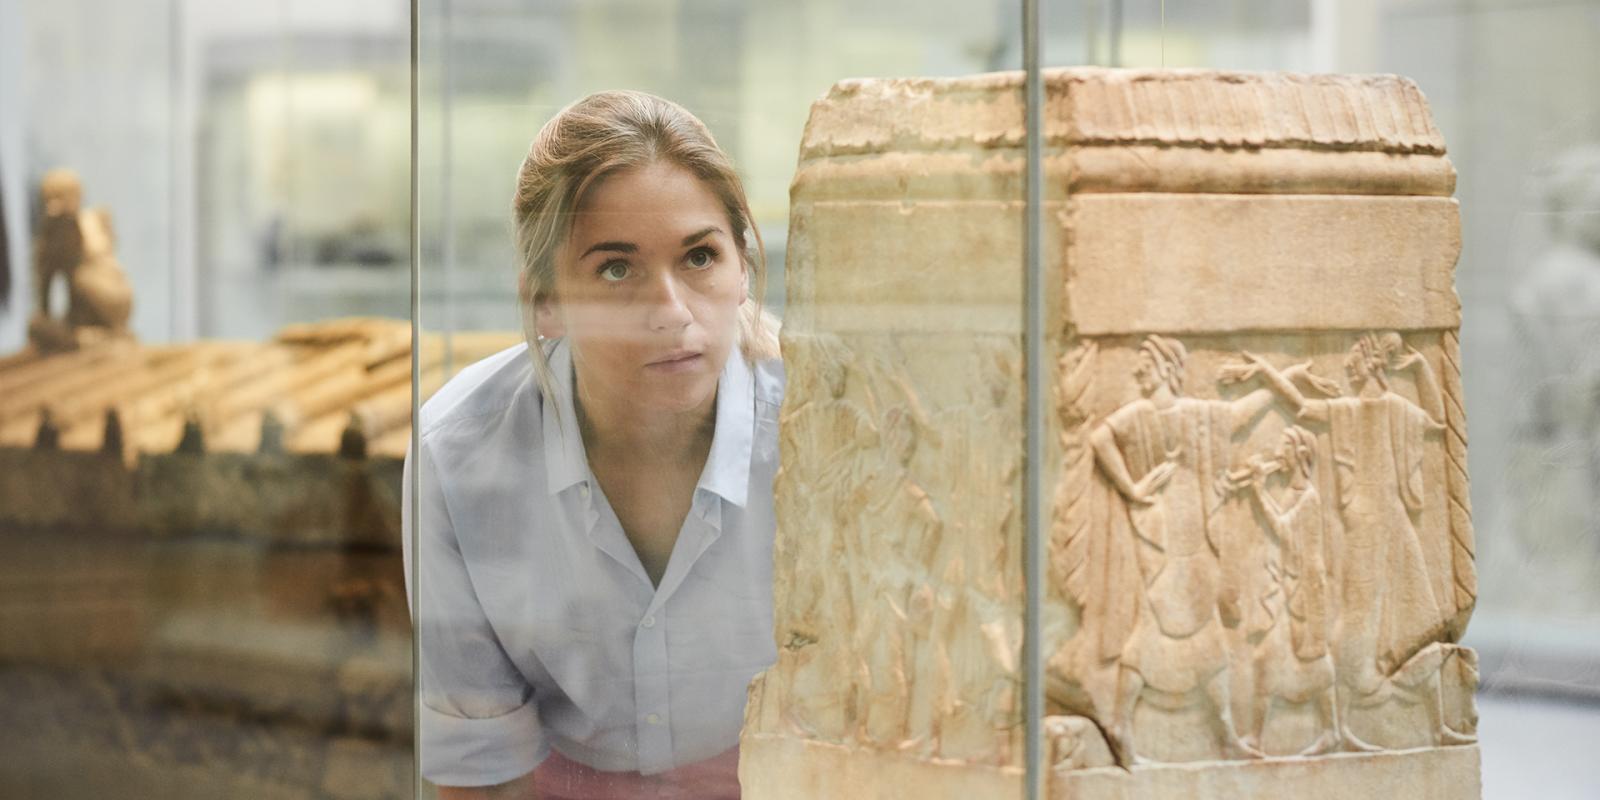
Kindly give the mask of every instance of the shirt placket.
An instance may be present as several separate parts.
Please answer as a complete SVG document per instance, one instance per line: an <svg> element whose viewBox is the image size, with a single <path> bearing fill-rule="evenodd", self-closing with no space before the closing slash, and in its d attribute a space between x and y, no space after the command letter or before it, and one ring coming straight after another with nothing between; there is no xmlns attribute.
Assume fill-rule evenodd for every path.
<svg viewBox="0 0 1600 800"><path fill-rule="evenodd" d="M667 649L667 617L664 607L694 564L720 533L721 503L713 496L698 493L679 538L688 537L684 563L671 565L645 614L636 626L633 649L636 723L640 771L646 773L660 772L676 767L671 732L670 673Z"/></svg>
<svg viewBox="0 0 1600 800"><path fill-rule="evenodd" d="M640 771L646 773L664 772L673 766L672 740L670 730L671 718L665 617L658 603L653 603L637 625L633 645L635 709Z"/></svg>

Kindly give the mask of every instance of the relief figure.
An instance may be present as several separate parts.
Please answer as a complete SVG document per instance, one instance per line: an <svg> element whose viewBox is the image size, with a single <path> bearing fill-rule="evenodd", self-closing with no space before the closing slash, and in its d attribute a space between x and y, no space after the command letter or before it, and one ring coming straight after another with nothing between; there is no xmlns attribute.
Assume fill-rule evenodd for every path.
<svg viewBox="0 0 1600 800"><path fill-rule="evenodd" d="M972 382L981 389L939 403L913 404L910 409L926 409L926 428L939 434L927 437L913 455L911 471L921 478L941 522L936 536L921 539L919 558L925 558L907 609L919 637L913 678L910 729L914 740L901 750L929 757L968 761L993 760L1007 739L1019 712L1015 685L1021 618L1003 598L1019 581L1020 564L1004 535L1015 530L1016 501L1009 493L973 491L973 486L1006 486L1015 474L1012 457L989 443L1020 438L1015 361L997 347L962 365L959 371L980 377Z"/></svg>
<svg viewBox="0 0 1600 800"><path fill-rule="evenodd" d="M927 647L930 610L920 607L914 616L911 607L918 576L932 563L941 525L927 492L916 482L909 468L917 443L916 420L902 408L889 408L881 425L883 442L893 458L873 474L862 513L865 558L861 578L867 587L860 618L853 632L858 663L857 682L858 739L875 745L897 747L920 738L909 726L912 685L921 675L912 668L919 643Z"/></svg>
<svg viewBox="0 0 1600 800"><path fill-rule="evenodd" d="M1335 700L1335 671L1329 643L1334 611L1330 606L1327 563L1324 557L1325 535L1322 501L1316 485L1316 436L1301 426L1286 427L1277 451L1271 459L1255 457L1246 468L1230 475L1232 488L1246 491L1267 520L1267 532L1278 556L1268 560L1267 567L1274 590L1268 596L1270 626L1253 654L1255 684L1252 744L1259 745L1274 698L1294 703L1315 702L1323 732L1299 755L1316 755L1333 749L1339 742L1340 729ZM1277 472L1286 475L1286 490L1281 503L1268 488L1268 479Z"/></svg>
<svg viewBox="0 0 1600 800"><path fill-rule="evenodd" d="M1443 618L1424 559L1417 524L1424 500L1423 469L1424 438L1443 430L1443 405L1433 373L1421 353L1404 344L1398 332L1362 334L1345 359L1345 372L1355 396L1308 399L1289 377L1255 354L1241 353L1242 362L1224 368L1224 381L1244 381L1259 374L1296 413L1301 422L1326 426L1337 493L1337 513L1343 524L1343 547L1338 556L1341 579L1335 652L1342 740L1349 750L1379 750L1349 730L1349 707L1354 700L1368 704L1388 696L1397 669L1442 632ZM1421 693L1442 744L1468 740L1445 726L1437 679ZM1391 390L1390 373L1412 371L1421 405Z"/></svg>
<svg viewBox="0 0 1600 800"><path fill-rule="evenodd" d="M1195 399L1182 396L1186 348L1176 340L1151 334L1140 344L1134 376L1142 396L1116 410L1090 432L1089 440L1101 473L1109 480L1107 547L1133 550L1138 576L1118 583L1132 629L1114 633L1121 641L1116 679L1116 694L1109 734L1124 764L1140 761L1134 744L1133 713L1146 688L1168 698L1181 698L1201 688L1214 713L1210 716L1226 756L1253 757L1261 754L1238 737L1231 714L1227 648L1223 633L1223 591L1216 516L1224 497L1214 490L1214 478L1228 467L1231 439L1271 405L1271 392L1259 390L1233 401ZM1099 620L1103 648L1105 623Z"/></svg>
<svg viewBox="0 0 1600 800"><path fill-rule="evenodd" d="M791 489L776 493L777 513L785 519L817 518L815 535L791 540L791 550L777 552L776 558L790 558L821 564L857 564L860 526L852 507L858 508L880 437L869 412L845 395L850 368L849 353L834 342L795 340L785 346L812 357L813 370L797 371L790 397L803 398L799 406L784 411L781 446L784 454L777 483ZM852 732L857 698L841 678L853 669L849 632L858 621L856 574L835 569L806 570L791 588L786 603L789 612L779 639L792 662L784 692L789 720L807 734L832 741L844 741ZM815 509L813 497L834 498L832 506Z"/></svg>

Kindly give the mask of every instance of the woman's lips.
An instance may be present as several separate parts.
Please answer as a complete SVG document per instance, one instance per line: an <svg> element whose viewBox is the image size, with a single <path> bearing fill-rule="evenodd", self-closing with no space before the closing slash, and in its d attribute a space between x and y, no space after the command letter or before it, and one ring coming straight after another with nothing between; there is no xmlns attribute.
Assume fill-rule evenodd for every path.
<svg viewBox="0 0 1600 800"><path fill-rule="evenodd" d="M697 368L703 360L703 354L698 352L683 352L671 354L646 365L647 369L658 372L671 373L690 371Z"/></svg>

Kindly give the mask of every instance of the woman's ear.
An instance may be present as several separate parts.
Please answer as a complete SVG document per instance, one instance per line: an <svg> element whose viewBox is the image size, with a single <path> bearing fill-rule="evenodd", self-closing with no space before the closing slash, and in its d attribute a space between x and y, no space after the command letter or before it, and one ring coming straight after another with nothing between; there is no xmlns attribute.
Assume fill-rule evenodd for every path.
<svg viewBox="0 0 1600 800"><path fill-rule="evenodd" d="M541 339L561 337L565 332L564 323L559 314L559 309L555 308L549 292L536 293L531 290L528 275L520 272L517 281L518 297L524 309L532 308L535 332Z"/></svg>
<svg viewBox="0 0 1600 800"><path fill-rule="evenodd" d="M565 333L565 324L561 317L559 310L548 297L543 297L534 302L537 333L541 338L548 339L562 337Z"/></svg>

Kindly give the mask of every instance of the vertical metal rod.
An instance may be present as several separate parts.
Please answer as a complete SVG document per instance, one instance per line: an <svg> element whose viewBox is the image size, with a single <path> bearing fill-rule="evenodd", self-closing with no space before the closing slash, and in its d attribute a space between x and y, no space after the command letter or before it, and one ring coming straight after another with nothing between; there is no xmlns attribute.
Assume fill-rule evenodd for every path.
<svg viewBox="0 0 1600 800"><path fill-rule="evenodd" d="M1024 572L1025 594L1023 660L1024 664L1026 799L1037 800L1043 796L1044 765L1042 736L1044 704L1041 611L1044 553L1042 531L1044 404L1043 388L1046 384L1044 345L1044 297L1041 265L1042 201L1042 111L1044 96L1040 66L1040 25L1038 0L1023 0L1023 57L1025 77L1026 160L1024 224L1024 347L1026 390L1025 410L1024 513Z"/></svg>
<svg viewBox="0 0 1600 800"><path fill-rule="evenodd" d="M419 21L419 0L410 0L409 107L410 208L409 213L411 350L411 395L412 417L409 457L412 468L408 476L410 529L410 617L413 622L411 660L413 720L412 795L415 800L422 797L420 720L422 715L419 680L420 674L419 651L420 644L419 607L420 586L419 581L421 553L419 548L420 512L420 349L421 341L420 220L420 186L419 131L420 127L419 56L420 44Z"/></svg>
<svg viewBox="0 0 1600 800"><path fill-rule="evenodd" d="M183 184L179 162L183 155L179 144L180 140L192 152L197 149L191 130L185 124L182 71L185 46L182 22L182 0L174 0L168 4L169 65L168 69L169 113L170 133L168 139L168 224L166 228L169 252L169 264L173 265L169 278L169 320L167 339L172 342L180 342L195 338L197 334L193 320L200 305L185 290L192 277L188 272L194 264L193 259L180 254L188 239L180 233L178 221L182 212L179 194Z"/></svg>
<svg viewBox="0 0 1600 800"><path fill-rule="evenodd" d="M1094 65L1100 65L1099 53L1101 9L1101 0L1085 0L1084 18L1085 26L1085 50L1084 63Z"/></svg>
<svg viewBox="0 0 1600 800"><path fill-rule="evenodd" d="M1115 67L1121 67L1121 43L1123 23L1123 8L1124 0L1111 0L1109 30L1109 53L1108 66Z"/></svg>
<svg viewBox="0 0 1600 800"><path fill-rule="evenodd" d="M441 223L441 272L436 273L443 284L442 301L439 305L443 338L443 375L447 378L454 375L453 334L458 326L455 305L456 240L454 227L451 162L454 150L453 121L453 98L454 94L452 4L446 1L439 9L440 25L437 45L439 69L439 108L441 171L438 187Z"/></svg>

